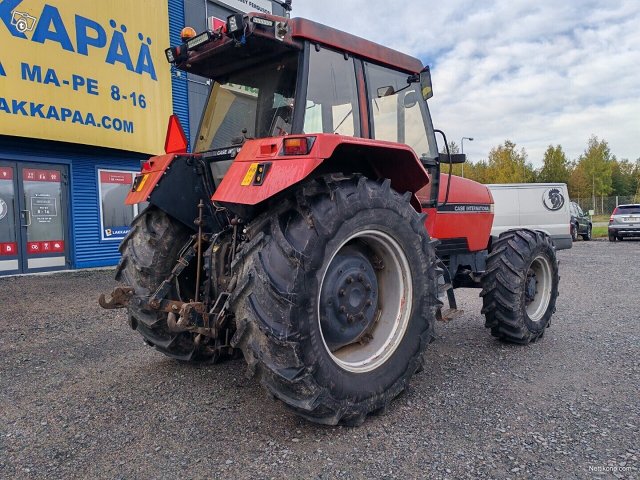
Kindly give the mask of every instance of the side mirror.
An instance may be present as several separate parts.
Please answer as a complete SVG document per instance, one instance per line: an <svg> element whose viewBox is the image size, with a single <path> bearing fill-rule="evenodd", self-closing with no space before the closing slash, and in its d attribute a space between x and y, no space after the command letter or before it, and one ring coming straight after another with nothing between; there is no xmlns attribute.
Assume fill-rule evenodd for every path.
<svg viewBox="0 0 640 480"><path fill-rule="evenodd" d="M433 96L432 83L430 71L429 67L427 65L420 74L420 85L422 96L425 101Z"/></svg>
<svg viewBox="0 0 640 480"><path fill-rule="evenodd" d="M445 153L441 153L439 157L440 163L445 164L461 164L466 162L466 154L454 154L448 155Z"/></svg>
<svg viewBox="0 0 640 480"><path fill-rule="evenodd" d="M377 89L377 92L378 98L382 98L393 95L395 92L396 94L394 87L392 86L385 86Z"/></svg>

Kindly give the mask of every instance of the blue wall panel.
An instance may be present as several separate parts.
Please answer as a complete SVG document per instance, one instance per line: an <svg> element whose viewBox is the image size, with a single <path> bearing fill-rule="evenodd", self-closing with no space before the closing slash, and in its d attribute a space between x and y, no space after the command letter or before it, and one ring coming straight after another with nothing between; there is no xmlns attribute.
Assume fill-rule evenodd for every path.
<svg viewBox="0 0 640 480"><path fill-rule="evenodd" d="M186 139L190 139L189 108L188 95L187 74L172 67L172 83L173 111L179 118L186 135ZM169 25L171 46L179 45L181 43L180 34L185 24L184 5L183 0L169 0L168 8L169 12Z"/></svg>
<svg viewBox="0 0 640 480"><path fill-rule="evenodd" d="M138 154L105 149L29 139L22 139L0 136L0 159L10 161L65 164L69 166L69 177L70 207L68 214L71 239L70 252L72 268L85 268L114 265L119 261L118 246L120 241L100 241L101 230L99 214L98 185L97 168L107 169L140 171L140 160L148 157Z"/></svg>

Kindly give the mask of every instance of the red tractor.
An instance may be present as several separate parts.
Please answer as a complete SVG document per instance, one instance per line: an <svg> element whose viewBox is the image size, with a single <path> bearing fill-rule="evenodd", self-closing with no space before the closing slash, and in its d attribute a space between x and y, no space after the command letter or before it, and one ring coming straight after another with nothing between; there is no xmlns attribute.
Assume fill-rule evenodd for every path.
<svg viewBox="0 0 640 480"><path fill-rule="evenodd" d="M485 185L439 172L442 166L464 161L463 155L439 154L435 134L445 135L432 127L427 101L432 96L430 72L417 58L307 20L256 14L230 16L225 25L190 38L165 52L173 67L213 80L194 150L190 155L179 123L172 119L167 139L167 154L145 161L127 200L129 204L149 202L122 243L116 279L125 284L99 302L106 308L127 307L130 325L161 353L186 361L212 361L242 352L251 374L256 374L268 391L299 415L318 423L357 425L370 413L385 409L423 365L423 352L432 339L435 322L458 316L453 289L461 287L481 288L487 328L501 340L525 344L542 337L555 309L559 277L554 247L546 234L529 230L510 231L492 239L493 199Z"/></svg>

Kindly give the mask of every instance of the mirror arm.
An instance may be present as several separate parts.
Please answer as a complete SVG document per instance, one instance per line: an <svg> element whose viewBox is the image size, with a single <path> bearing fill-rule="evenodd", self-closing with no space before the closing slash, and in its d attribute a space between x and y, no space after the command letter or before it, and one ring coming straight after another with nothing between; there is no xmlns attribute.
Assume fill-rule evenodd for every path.
<svg viewBox="0 0 640 480"><path fill-rule="evenodd" d="M436 208L439 206L441 207L446 205L448 202L452 172L452 163L449 163L448 179L446 193L444 202L438 206L436 203ZM450 157L449 145L447 141L446 135L443 131L438 129L434 129L434 132L439 133L443 137L447 154Z"/></svg>

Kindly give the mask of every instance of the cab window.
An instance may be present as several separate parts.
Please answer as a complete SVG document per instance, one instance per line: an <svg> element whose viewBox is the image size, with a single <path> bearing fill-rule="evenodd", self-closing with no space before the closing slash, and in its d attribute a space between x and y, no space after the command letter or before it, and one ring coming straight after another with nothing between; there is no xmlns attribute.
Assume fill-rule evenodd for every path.
<svg viewBox="0 0 640 480"><path fill-rule="evenodd" d="M388 141L407 144L420 156L424 154L431 156L436 150L431 143L436 141L428 137L425 121L427 117L423 111L425 105L420 95L418 82L410 85L407 81L409 74L392 70L370 63L365 63L365 69L370 110L373 124L373 139Z"/></svg>
<svg viewBox="0 0 640 480"><path fill-rule="evenodd" d="M360 119L358 105L358 96L354 60L350 57L345 59L345 55L323 48L317 51L312 46L311 50L309 70L309 78L304 126L304 133L333 133L348 136L360 136Z"/></svg>

